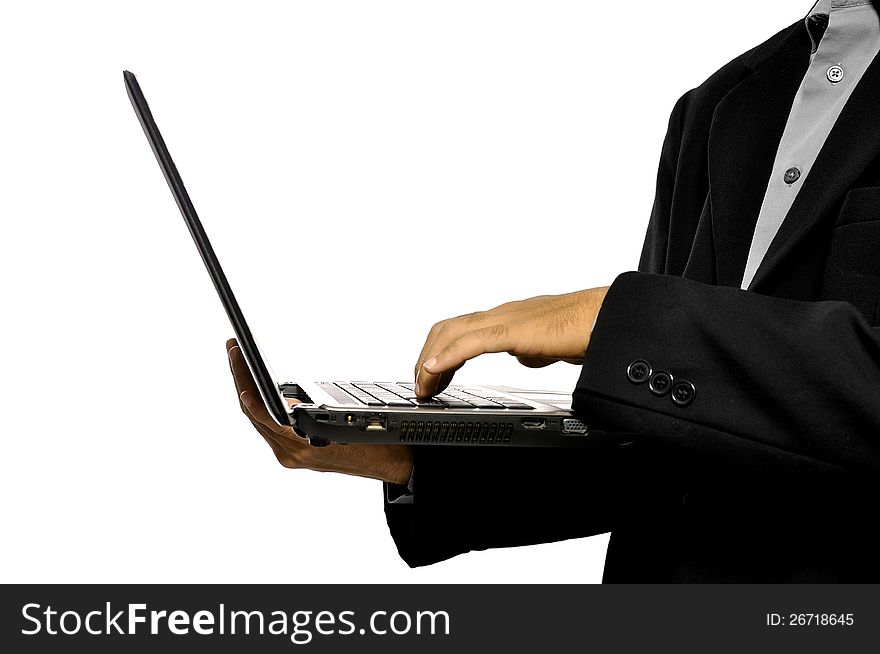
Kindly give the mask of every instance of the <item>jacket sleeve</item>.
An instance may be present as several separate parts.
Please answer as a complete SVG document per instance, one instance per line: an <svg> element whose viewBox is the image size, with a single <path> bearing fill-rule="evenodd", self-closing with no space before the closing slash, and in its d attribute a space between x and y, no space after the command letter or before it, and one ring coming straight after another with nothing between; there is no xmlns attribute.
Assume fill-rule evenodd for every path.
<svg viewBox="0 0 880 654"><path fill-rule="evenodd" d="M500 448L469 448L420 446L415 448L413 499L411 504L384 503L387 521L401 557L411 566L427 565L472 550L533 544L587 536L609 531L634 499L633 487L643 451L625 447L580 450Z"/></svg>
<svg viewBox="0 0 880 654"><path fill-rule="evenodd" d="M691 92L687 92L678 99L671 113L661 153L656 183L655 196L638 267L640 271L661 273L667 271L667 252L671 221L671 214L676 174L678 166L682 139L682 125L685 118L685 111Z"/></svg>
<svg viewBox="0 0 880 654"><path fill-rule="evenodd" d="M706 285L677 277L634 272L620 275L611 287L600 312L574 395L574 408L609 428L630 428L658 447L669 448L713 471L732 472L734 479L744 479L743 473L805 485L852 483L874 485L880 471L880 335L851 304L836 301L800 302L764 296L734 288ZM627 372L631 362L645 361L652 371L664 370L673 377L670 393L655 395L647 381L633 382ZM691 382L695 391L689 404L687 388L677 404L671 399L679 382Z"/></svg>
<svg viewBox="0 0 880 654"><path fill-rule="evenodd" d="M430 564L472 550L539 543L593 535L610 531L635 505L636 488L661 469L655 464L659 455L647 447L578 450L502 448L498 449L415 446L412 503L388 502L388 498L401 494L384 489L386 519L400 556L411 566ZM664 267L671 198L681 136L680 126L687 93L677 102L670 117L657 178L657 190L639 269L661 271Z"/></svg>

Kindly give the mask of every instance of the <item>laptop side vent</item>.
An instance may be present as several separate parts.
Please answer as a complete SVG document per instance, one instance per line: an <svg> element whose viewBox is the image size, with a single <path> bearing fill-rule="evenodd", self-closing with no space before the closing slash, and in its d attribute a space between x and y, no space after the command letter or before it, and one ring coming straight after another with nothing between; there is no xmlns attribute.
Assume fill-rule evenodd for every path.
<svg viewBox="0 0 880 654"><path fill-rule="evenodd" d="M477 421L473 422L463 421L402 421L400 428L400 442L421 443L433 442L440 443L501 444L510 442L514 425L501 422Z"/></svg>

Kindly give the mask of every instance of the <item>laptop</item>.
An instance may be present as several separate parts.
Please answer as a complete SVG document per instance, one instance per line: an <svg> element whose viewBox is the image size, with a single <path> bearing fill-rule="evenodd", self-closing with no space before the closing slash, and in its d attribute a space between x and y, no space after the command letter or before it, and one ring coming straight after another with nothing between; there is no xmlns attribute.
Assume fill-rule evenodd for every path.
<svg viewBox="0 0 880 654"><path fill-rule="evenodd" d="M145 97L134 74L124 70L124 80L130 100L228 316L247 364L269 413L279 424L292 427L295 433L315 446L340 443L405 444L418 445L532 447L579 447L617 440L618 435L594 429L570 411L571 394L546 391L523 391L501 386L452 386L428 400L416 399L412 382L350 381L277 383L262 356L153 117ZM290 408L288 397L299 401Z"/></svg>

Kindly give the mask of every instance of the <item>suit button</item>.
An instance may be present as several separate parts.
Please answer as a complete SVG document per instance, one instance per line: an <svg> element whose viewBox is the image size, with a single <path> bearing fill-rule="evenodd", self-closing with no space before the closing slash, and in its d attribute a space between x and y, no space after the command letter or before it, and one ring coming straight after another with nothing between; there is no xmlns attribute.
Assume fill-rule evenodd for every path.
<svg viewBox="0 0 880 654"><path fill-rule="evenodd" d="M681 380L672 385L671 398L673 403L680 407L685 407L689 405L693 402L696 392L695 386L690 381Z"/></svg>
<svg viewBox="0 0 880 654"><path fill-rule="evenodd" d="M659 370L652 374L648 383L648 387L652 393L658 396L664 396L669 392L673 382L673 378L671 374L665 371Z"/></svg>
<svg viewBox="0 0 880 654"><path fill-rule="evenodd" d="M639 384L643 383L648 380L652 372L650 364L644 360L636 360L627 367L627 377L632 383Z"/></svg>

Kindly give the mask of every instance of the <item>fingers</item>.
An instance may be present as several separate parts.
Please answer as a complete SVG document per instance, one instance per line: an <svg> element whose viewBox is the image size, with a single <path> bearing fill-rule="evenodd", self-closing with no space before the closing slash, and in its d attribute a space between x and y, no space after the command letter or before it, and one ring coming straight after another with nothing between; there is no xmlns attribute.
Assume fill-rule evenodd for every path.
<svg viewBox="0 0 880 654"><path fill-rule="evenodd" d="M236 339L235 338L226 340L227 355L230 367L238 394L255 386L248 368Z"/></svg>
<svg viewBox="0 0 880 654"><path fill-rule="evenodd" d="M418 383L418 377L423 363L429 356L440 332L446 325L446 321L445 321L434 324L431 328L417 359L414 369L414 377L416 380L417 385Z"/></svg>
<svg viewBox="0 0 880 654"><path fill-rule="evenodd" d="M289 428L277 424L270 416L261 397L257 394L247 391L242 391L239 397L247 416L254 422L259 424L271 430L278 435L286 435Z"/></svg>
<svg viewBox="0 0 880 654"><path fill-rule="evenodd" d="M443 375L453 373L467 361L484 353L503 352L512 349L515 341L508 326L504 324L496 324L469 331L449 343L422 366L423 372L419 374L420 388L426 395L435 393L439 387Z"/></svg>
<svg viewBox="0 0 880 654"><path fill-rule="evenodd" d="M301 443L289 428L284 428L275 424L268 426L257 420L249 413L249 408L255 399L246 392L243 395L242 405L246 415L250 418L252 424L256 430L264 439L270 447L279 463L288 468L300 467L302 462L300 455L303 449L310 446Z"/></svg>
<svg viewBox="0 0 880 654"><path fill-rule="evenodd" d="M420 371L417 380L416 396L421 399L427 398L442 392L448 387L452 380L455 373L461 366L455 368L444 372L439 375L432 374L423 368Z"/></svg>
<svg viewBox="0 0 880 654"><path fill-rule="evenodd" d="M608 286L554 296L543 296L502 304L488 311L470 314L439 323L432 329L419 357L416 373L416 396L429 397L450 382L451 375L467 361L484 353L505 351L517 357L521 364L531 367L541 367L560 360L581 364L589 342L591 327L608 291Z"/></svg>
<svg viewBox="0 0 880 654"><path fill-rule="evenodd" d="M441 383L441 375L431 373L424 368L423 361L420 360L416 371L415 386L415 393L418 398L427 398L439 392L449 384L455 371L445 371L445 383Z"/></svg>
<svg viewBox="0 0 880 654"><path fill-rule="evenodd" d="M226 343L227 353L241 409L256 430L264 439L272 450L277 460L285 467L300 467L302 463L300 456L303 448L309 447L290 428L279 425L270 416L258 391L236 340L230 338ZM292 406L299 401L289 398L287 403Z"/></svg>
<svg viewBox="0 0 880 654"><path fill-rule="evenodd" d="M423 369L423 363L432 353L438 340L449 328L452 321L443 321L433 325L419 354L414 370L414 389L415 395L419 398L427 398L434 394L439 386L438 379L432 376Z"/></svg>
<svg viewBox="0 0 880 654"><path fill-rule="evenodd" d="M291 428L278 425L266 413L262 399L254 396L245 390L241 397L243 410L255 428L270 446L279 462L286 467L300 467L303 463L303 453L311 447L306 441L295 434Z"/></svg>
<svg viewBox="0 0 880 654"><path fill-rule="evenodd" d="M444 391L448 387L452 380L455 372L458 368L442 373L437 381L433 394L438 394Z"/></svg>
<svg viewBox="0 0 880 654"><path fill-rule="evenodd" d="M269 414L248 368L240 348L233 338L227 341L228 351L228 357L240 403L243 410L250 419L272 429L284 429L273 420Z"/></svg>
<svg viewBox="0 0 880 654"><path fill-rule="evenodd" d="M420 353L414 370L415 382L415 392L418 398L427 398L445 389L451 381L455 372L461 365L447 370L441 375L435 375L425 369L423 365L426 359L432 356L440 349L445 347L468 330L477 328L493 319L492 310L466 314L437 323L432 327Z"/></svg>

